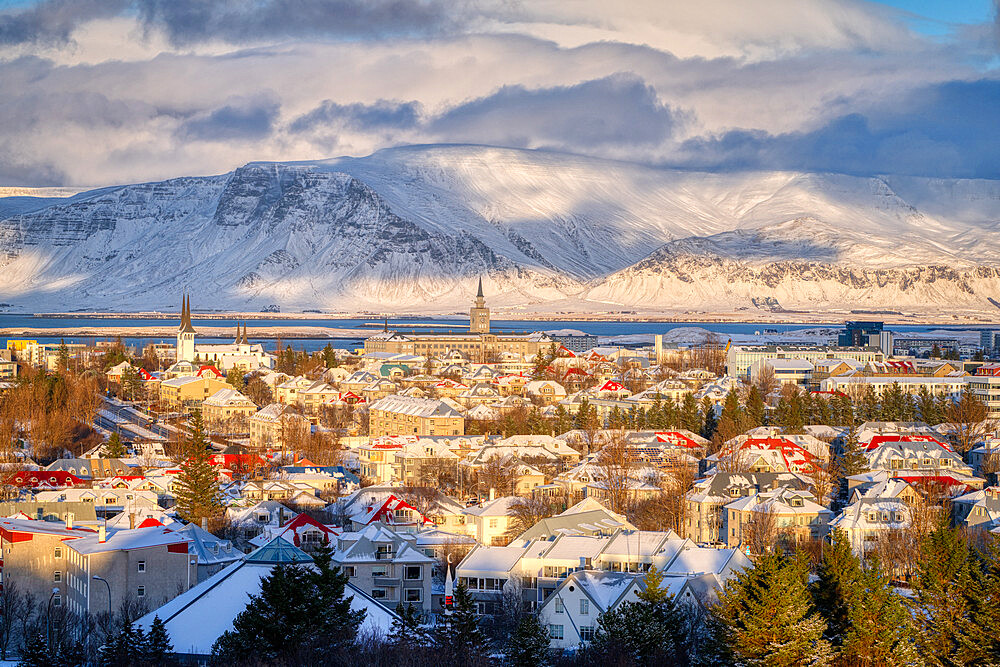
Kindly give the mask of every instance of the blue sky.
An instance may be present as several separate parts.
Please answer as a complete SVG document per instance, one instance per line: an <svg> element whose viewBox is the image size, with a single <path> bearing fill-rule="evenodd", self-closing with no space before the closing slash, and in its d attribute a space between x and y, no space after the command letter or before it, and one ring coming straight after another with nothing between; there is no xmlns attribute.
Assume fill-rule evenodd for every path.
<svg viewBox="0 0 1000 667"><path fill-rule="evenodd" d="M382 148L413 143L462 142L557 150L672 167L714 169L786 169L1000 179L999 35L995 0L837 0L701 0L697 2L570 0L223 0L0 0L0 185L91 185L223 172L253 160L293 160L367 154Z"/></svg>

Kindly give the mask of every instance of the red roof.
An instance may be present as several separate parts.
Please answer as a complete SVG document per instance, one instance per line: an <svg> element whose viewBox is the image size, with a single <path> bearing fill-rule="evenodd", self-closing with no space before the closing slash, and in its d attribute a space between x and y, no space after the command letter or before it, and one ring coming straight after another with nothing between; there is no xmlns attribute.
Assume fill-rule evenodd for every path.
<svg viewBox="0 0 1000 667"><path fill-rule="evenodd" d="M656 436L657 442L661 442L683 447L692 448L699 448L701 445L688 436L676 431L668 431L666 432L656 432Z"/></svg>
<svg viewBox="0 0 1000 667"><path fill-rule="evenodd" d="M627 390L623 385L617 382L612 380L608 380L598 391L603 392L619 392Z"/></svg>
<svg viewBox="0 0 1000 667"><path fill-rule="evenodd" d="M200 377L205 377L205 375L212 376L216 378L222 378L223 374L213 365L204 365L199 368L197 375Z"/></svg>
<svg viewBox="0 0 1000 667"><path fill-rule="evenodd" d="M866 451L872 451L885 443L898 442L922 442L935 443L947 451L951 452L952 450L949 446L933 437L928 435L906 435L893 434L889 435L874 435L866 447Z"/></svg>
<svg viewBox="0 0 1000 667"><path fill-rule="evenodd" d="M10 475L7 479L7 484L24 488L34 488L42 486L51 487L72 487L84 483L83 480L66 471L48 470L39 470L35 471L24 471Z"/></svg>
<svg viewBox="0 0 1000 667"><path fill-rule="evenodd" d="M422 515L418 510L394 495L390 495L383 504L368 517L367 525L377 521L382 521L391 525L396 523L394 513L399 510L412 510L420 519L419 524L425 525L429 525L433 523L430 519Z"/></svg>

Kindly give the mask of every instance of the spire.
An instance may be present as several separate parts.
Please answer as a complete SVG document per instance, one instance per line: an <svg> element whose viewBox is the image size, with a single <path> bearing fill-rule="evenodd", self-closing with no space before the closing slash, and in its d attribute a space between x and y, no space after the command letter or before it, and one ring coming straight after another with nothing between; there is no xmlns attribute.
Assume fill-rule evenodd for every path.
<svg viewBox="0 0 1000 667"><path fill-rule="evenodd" d="M477 298L484 298L482 279L480 275L479 279L478 284Z"/></svg>
<svg viewBox="0 0 1000 667"><path fill-rule="evenodd" d="M241 331L239 322L237 320L236 327L236 333L235 337L234 342L235 345L239 345L241 342Z"/></svg>
<svg viewBox="0 0 1000 667"><path fill-rule="evenodd" d="M182 298L182 303L181 320L179 329L179 333L196 333L191 322L190 305L190 297L185 294Z"/></svg>
<svg viewBox="0 0 1000 667"><path fill-rule="evenodd" d="M244 321L242 343L245 345L249 345L248 334L248 326L246 321Z"/></svg>

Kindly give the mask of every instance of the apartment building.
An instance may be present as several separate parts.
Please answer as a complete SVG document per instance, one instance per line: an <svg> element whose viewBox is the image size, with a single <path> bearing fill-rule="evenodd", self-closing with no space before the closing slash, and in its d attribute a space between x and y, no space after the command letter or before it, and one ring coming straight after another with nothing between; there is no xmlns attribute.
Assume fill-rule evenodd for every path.
<svg viewBox="0 0 1000 667"><path fill-rule="evenodd" d="M464 418L459 412L440 400L394 395L390 395L376 401L369 406L370 418L369 431L372 437L388 435L415 435L422 436L445 435L462 435L464 431Z"/></svg>

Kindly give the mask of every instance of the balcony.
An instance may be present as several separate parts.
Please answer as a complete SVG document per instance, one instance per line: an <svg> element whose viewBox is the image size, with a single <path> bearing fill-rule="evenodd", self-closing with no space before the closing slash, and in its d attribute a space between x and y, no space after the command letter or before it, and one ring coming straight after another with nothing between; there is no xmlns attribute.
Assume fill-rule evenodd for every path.
<svg viewBox="0 0 1000 667"><path fill-rule="evenodd" d="M401 586L401 581L399 577L379 576L373 576L373 585L376 587L393 587L397 588Z"/></svg>

